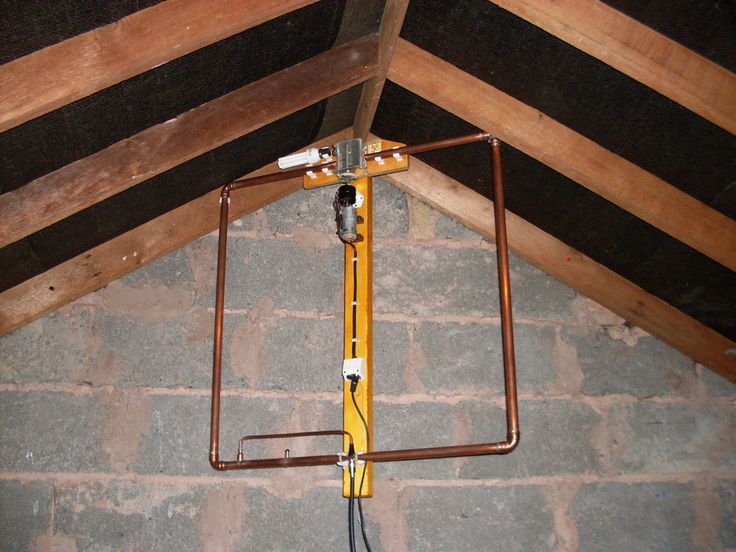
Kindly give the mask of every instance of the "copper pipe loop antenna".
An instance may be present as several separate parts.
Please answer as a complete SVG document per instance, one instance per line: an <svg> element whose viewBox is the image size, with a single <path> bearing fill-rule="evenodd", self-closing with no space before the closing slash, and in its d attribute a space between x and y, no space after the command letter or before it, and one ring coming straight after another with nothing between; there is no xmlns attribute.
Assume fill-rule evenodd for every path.
<svg viewBox="0 0 736 552"><path fill-rule="evenodd" d="M516 379L508 253L500 141L486 132L387 150L365 156L367 161L383 155L412 154L477 142L487 141L491 143L493 198L502 340L506 417L506 438L502 441L472 444L382 451L354 452L307 456L292 456L286 452L282 458L244 459L242 449L246 440L288 438L327 435L348 435L352 444L352 436L342 430L334 430L246 436L240 440L237 460L220 460L219 445L223 328L229 198L232 191L251 186L305 175L308 170L335 167L332 162L236 181L223 187L221 194L216 287L210 441L209 461L213 469L222 471L248 469L300 467L338 464L348 458L377 462L385 462L502 454L511 453L519 443L520 435Z"/></svg>

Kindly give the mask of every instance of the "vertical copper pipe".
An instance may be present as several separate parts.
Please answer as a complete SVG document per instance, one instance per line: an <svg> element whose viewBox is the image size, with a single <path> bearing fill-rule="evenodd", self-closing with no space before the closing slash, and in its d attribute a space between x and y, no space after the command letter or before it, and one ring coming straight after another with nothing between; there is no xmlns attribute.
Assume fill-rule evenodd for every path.
<svg viewBox="0 0 736 552"><path fill-rule="evenodd" d="M519 427L515 365L512 312L509 271L508 248L505 213L505 204L502 173L501 144L498 139L492 138L493 196L495 231L497 250L498 277L501 314L502 343L505 386L508 440L518 439Z"/></svg>
<svg viewBox="0 0 736 552"><path fill-rule="evenodd" d="M220 212L216 285L215 316L213 358L210 442L210 464L215 469L223 469L219 460L219 438L222 354L225 280L227 248L227 232L230 197L230 189L229 185L222 189L220 200Z"/></svg>

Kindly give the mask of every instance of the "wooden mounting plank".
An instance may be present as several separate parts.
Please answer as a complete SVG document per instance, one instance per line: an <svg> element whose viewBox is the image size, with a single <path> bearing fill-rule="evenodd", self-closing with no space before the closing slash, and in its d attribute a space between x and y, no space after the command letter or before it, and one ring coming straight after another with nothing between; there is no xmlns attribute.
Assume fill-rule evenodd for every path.
<svg viewBox="0 0 736 552"><path fill-rule="evenodd" d="M478 127L491 132L511 145L668 234L731 269L736 271L736 222L632 163L616 155L594 142L499 90L404 40L399 39L388 76L392 81Z"/></svg>
<svg viewBox="0 0 736 552"><path fill-rule="evenodd" d="M364 83L355 116L353 128L356 136L365 139L369 133L378 105L395 47L405 16L408 5L408 0L387 0L385 4L379 31L379 66L376 76Z"/></svg>
<svg viewBox="0 0 736 552"><path fill-rule="evenodd" d="M141 266L217 229L219 221L219 190L215 190L71 259L0 294L0 336L8 333L62 306L104 286ZM238 190L231 195L230 216L232 220L286 196L302 187L302 178L291 179ZM352 129L346 129L311 145L318 146L349 138ZM248 175L254 176L278 171L277 164L273 163Z"/></svg>
<svg viewBox="0 0 736 552"><path fill-rule="evenodd" d="M598 0L581 1L577 0L491 0L496 4L588 54L597 58L732 133L736 135L736 75Z"/></svg>
<svg viewBox="0 0 736 552"><path fill-rule="evenodd" d="M507 211L507 222L509 247L515 254L692 358L732 381L736 382L736 344L627 280L521 218ZM401 189L457 220L488 239L495 239L492 201L477 193L426 164L414 158L409 171L383 177Z"/></svg>
<svg viewBox="0 0 736 552"><path fill-rule="evenodd" d="M199 106L170 121L149 128L84 159L79 160L0 197L0 248L55 222L195 157L359 83L373 76L377 67L377 35L372 35L343 45Z"/></svg>
<svg viewBox="0 0 736 552"><path fill-rule="evenodd" d="M220 40L312 3L316 0L170 0L132 14L114 23L83 34L17 59L0 67L0 132L36 117Z"/></svg>

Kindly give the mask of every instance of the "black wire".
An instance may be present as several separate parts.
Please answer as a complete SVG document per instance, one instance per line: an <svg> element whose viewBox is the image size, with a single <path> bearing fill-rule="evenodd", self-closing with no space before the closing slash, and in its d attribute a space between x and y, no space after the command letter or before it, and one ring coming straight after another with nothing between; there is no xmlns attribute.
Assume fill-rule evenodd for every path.
<svg viewBox="0 0 736 552"><path fill-rule="evenodd" d="M365 523L362 506L362 490L367 466L364 466L359 487L358 495L357 499L358 503L359 518L360 522L362 537L366 548L368 552L372 552L365 529ZM366 438L366 447L370 441L370 435L367 422L357 403L355 396L355 392L351 390L351 397L355 408L364 426Z"/></svg>
<svg viewBox="0 0 736 552"><path fill-rule="evenodd" d="M357 317L357 248L353 243L345 242L353 249L353 257L351 260L352 264L353 282L352 313L352 335L351 344L352 358L356 358L356 347L357 343L356 339L357 335L356 323Z"/></svg>
<svg viewBox="0 0 736 552"><path fill-rule="evenodd" d="M349 538L350 552L356 552L355 534L354 503L354 490L355 482L354 467L349 467L350 481L350 493L348 509L348 520Z"/></svg>

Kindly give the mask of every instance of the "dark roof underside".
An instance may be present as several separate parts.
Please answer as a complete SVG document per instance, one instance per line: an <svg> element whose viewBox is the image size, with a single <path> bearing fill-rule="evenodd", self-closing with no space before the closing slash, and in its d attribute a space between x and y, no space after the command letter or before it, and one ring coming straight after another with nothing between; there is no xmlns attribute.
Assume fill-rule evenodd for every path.
<svg viewBox="0 0 736 552"><path fill-rule="evenodd" d="M411 1L401 37L536 109L726 215L736 219L736 137L618 71L485 0ZM334 45L376 30L382 1L325 0L196 51L0 134L0 193L4 193L240 87L330 49ZM731 339L736 339L736 274L519 151L505 145L505 172L510 210ZM0 289L7 289L257 168L285 153L352 124L359 92L356 88L314 105L198 157L0 250ZM156 4L155 0L109 2L82 0L55 2L0 0L0 63L4 63ZM681 0L651 3L628 0L607 0L609 4L732 71L736 68L736 2ZM474 127L390 81L385 87L372 131L384 137L410 144L474 131ZM424 161L488 197L489 185L488 148L478 145L421 155ZM358 10L363 20L349 16Z"/></svg>

